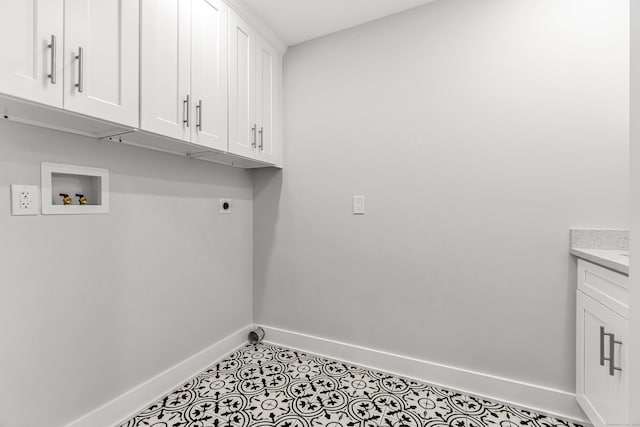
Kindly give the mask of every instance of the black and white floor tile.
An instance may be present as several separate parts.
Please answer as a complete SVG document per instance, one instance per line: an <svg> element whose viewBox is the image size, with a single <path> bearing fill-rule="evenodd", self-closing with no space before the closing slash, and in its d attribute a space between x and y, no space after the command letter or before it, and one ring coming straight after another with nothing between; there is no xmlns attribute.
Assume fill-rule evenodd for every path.
<svg viewBox="0 0 640 427"><path fill-rule="evenodd" d="M516 427L524 426L539 427L565 426L580 427L575 424L458 393L378 372L272 345L259 344L246 346L210 368L125 423L120 427L242 427L246 426L307 427L481 427L485 426Z"/></svg>

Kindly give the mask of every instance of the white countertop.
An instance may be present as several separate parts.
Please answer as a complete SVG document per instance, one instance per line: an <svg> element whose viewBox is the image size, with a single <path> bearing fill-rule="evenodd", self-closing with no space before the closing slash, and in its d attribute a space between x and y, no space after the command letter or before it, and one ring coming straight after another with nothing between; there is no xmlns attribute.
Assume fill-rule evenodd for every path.
<svg viewBox="0 0 640 427"><path fill-rule="evenodd" d="M570 253L578 257L599 265L624 274L628 276L629 270L629 251L621 249L594 249L572 248Z"/></svg>
<svg viewBox="0 0 640 427"><path fill-rule="evenodd" d="M570 253L577 257L601 266L618 272L627 275L629 274L629 230L618 229L571 228L570 233L571 246Z"/></svg>

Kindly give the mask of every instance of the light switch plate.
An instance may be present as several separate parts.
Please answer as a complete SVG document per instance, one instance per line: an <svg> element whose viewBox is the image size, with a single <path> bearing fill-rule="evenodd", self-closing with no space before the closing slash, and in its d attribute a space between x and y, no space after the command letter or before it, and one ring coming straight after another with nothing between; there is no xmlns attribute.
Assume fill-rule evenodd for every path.
<svg viewBox="0 0 640 427"><path fill-rule="evenodd" d="M353 196L353 214L356 215L364 215L365 213L365 196Z"/></svg>
<svg viewBox="0 0 640 427"><path fill-rule="evenodd" d="M39 193L37 185L11 185L12 215L16 216L31 215L39 215Z"/></svg>

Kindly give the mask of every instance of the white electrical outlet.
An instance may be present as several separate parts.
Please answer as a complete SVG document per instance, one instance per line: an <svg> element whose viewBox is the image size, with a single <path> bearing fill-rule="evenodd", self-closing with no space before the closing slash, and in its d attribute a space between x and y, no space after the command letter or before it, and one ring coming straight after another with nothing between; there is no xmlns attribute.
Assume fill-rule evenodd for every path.
<svg viewBox="0 0 640 427"><path fill-rule="evenodd" d="M358 215L364 215L365 213L365 196L353 196L353 214Z"/></svg>
<svg viewBox="0 0 640 427"><path fill-rule="evenodd" d="M232 203L231 199L220 199L220 213L223 214L230 214L232 211Z"/></svg>
<svg viewBox="0 0 640 427"><path fill-rule="evenodd" d="M12 215L16 216L21 215L39 215L38 192L38 186L34 185L11 185L12 211Z"/></svg>

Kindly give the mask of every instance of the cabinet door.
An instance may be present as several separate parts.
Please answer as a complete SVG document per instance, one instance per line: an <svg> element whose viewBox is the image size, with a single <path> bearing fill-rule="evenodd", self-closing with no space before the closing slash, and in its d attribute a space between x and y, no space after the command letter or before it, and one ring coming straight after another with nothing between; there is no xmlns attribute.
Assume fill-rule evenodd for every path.
<svg viewBox="0 0 640 427"><path fill-rule="evenodd" d="M577 400L595 427L603 427L607 425L623 425L627 424L628 400L628 374L627 351L629 341L627 335L627 320L583 293L577 290ZM611 366L621 369L611 372ZM614 357L611 361L605 359L610 357L613 352Z"/></svg>
<svg viewBox="0 0 640 427"><path fill-rule="evenodd" d="M228 26L228 6L220 0L193 0L192 7L191 66L192 112L194 119L194 124L191 128L191 142L205 147L212 148L222 151L227 151L228 142L227 137L227 94L228 84L227 80Z"/></svg>
<svg viewBox="0 0 640 427"><path fill-rule="evenodd" d="M277 164L280 145L275 143L280 139L276 137L277 123L276 106L279 100L275 97L279 92L278 88L280 71L280 61L279 56L275 50L265 40L258 36L256 39L256 120L258 128L257 158L269 163Z"/></svg>
<svg viewBox="0 0 640 427"><path fill-rule="evenodd" d="M230 10L229 54L229 152L251 158L256 158L257 126L255 118L255 31L234 12Z"/></svg>
<svg viewBox="0 0 640 427"><path fill-rule="evenodd" d="M65 78L64 109L134 127L138 127L139 35L139 0L65 0Z"/></svg>
<svg viewBox="0 0 640 427"><path fill-rule="evenodd" d="M190 127L193 123L191 111L190 64L191 0L141 0L141 109L140 126L143 130L178 139L190 141Z"/></svg>
<svg viewBox="0 0 640 427"><path fill-rule="evenodd" d="M1 0L0 5L0 92L6 94L57 107L63 107L63 13L64 9L63 0Z"/></svg>

